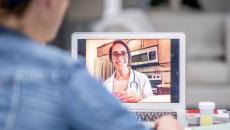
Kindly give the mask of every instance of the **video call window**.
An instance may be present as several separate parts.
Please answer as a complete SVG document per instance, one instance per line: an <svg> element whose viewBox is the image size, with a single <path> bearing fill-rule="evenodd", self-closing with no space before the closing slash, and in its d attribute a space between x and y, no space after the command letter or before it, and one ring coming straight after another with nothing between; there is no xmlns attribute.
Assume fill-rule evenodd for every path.
<svg viewBox="0 0 230 130"><path fill-rule="evenodd" d="M78 54L83 55L86 61L86 67L90 74L103 83L104 87L112 94L123 102L127 103L152 102L166 102L179 103L179 44L178 46L179 39L113 39L78 39ZM120 98L122 98L122 94L127 95L134 95L139 99L132 101L124 101ZM120 70L125 70L129 76L124 78L118 77L124 73ZM123 43L126 45L129 50L129 52L123 44ZM111 55L109 51L112 46L113 46L111 53ZM115 40L117 42L123 42L114 44ZM129 58L128 53L131 53Z"/></svg>

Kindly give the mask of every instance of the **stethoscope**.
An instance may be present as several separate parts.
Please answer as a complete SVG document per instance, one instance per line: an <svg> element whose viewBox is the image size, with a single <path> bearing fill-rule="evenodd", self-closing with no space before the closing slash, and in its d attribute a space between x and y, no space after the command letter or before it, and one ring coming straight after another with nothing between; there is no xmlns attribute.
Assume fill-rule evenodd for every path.
<svg viewBox="0 0 230 130"><path fill-rule="evenodd" d="M134 87L135 91L136 89L136 94L138 91L138 84L135 80L136 77L135 76L134 70L132 70L133 74L134 77L132 81L131 81L129 86L132 91Z"/></svg>

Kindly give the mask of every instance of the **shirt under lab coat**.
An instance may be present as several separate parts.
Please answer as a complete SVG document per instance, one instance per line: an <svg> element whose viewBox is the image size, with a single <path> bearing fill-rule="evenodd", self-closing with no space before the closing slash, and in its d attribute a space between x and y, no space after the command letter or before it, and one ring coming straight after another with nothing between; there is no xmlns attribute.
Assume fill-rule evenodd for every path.
<svg viewBox="0 0 230 130"><path fill-rule="evenodd" d="M131 91L135 92L138 96L142 97L143 99L149 96L153 96L153 94L152 90L151 85L147 76L144 74L131 69L131 74L130 74L128 86L127 91ZM113 89L113 82L115 77L115 73L117 72L114 72L112 76L110 76L106 81L105 79L104 85L107 89L108 91L112 93ZM133 85L135 84L134 82L138 83L136 84L138 85ZM135 76L135 80L134 78Z"/></svg>

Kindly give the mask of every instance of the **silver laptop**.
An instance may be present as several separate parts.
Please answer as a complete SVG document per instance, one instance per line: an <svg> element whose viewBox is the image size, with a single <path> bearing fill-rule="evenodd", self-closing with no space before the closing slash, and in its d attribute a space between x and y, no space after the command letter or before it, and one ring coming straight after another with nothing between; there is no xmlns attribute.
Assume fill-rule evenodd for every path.
<svg viewBox="0 0 230 130"><path fill-rule="evenodd" d="M127 44L130 50L131 54L130 58L131 62L131 68L136 71L142 73L147 76L151 86L151 96L146 97L137 103L122 103L129 109L132 114L136 116L138 120L145 124L149 126L153 126L155 119L163 115L169 114L174 116L183 126L187 126L186 116L185 112L185 35L182 33L157 33L152 33L72 33L72 45L71 49L72 57L77 60L78 56L82 56L85 57L86 67L90 74L103 83L107 79L114 73L114 68L110 61L109 56L109 50L114 40L121 40Z"/></svg>

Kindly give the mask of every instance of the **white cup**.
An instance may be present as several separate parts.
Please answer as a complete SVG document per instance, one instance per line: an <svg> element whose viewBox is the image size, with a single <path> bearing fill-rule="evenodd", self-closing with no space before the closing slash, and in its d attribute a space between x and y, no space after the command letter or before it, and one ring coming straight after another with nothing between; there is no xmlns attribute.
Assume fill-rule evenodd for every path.
<svg viewBox="0 0 230 130"><path fill-rule="evenodd" d="M215 103L213 102L199 102L200 116L200 125L203 126L208 125L212 125L213 123L213 115L215 107Z"/></svg>

